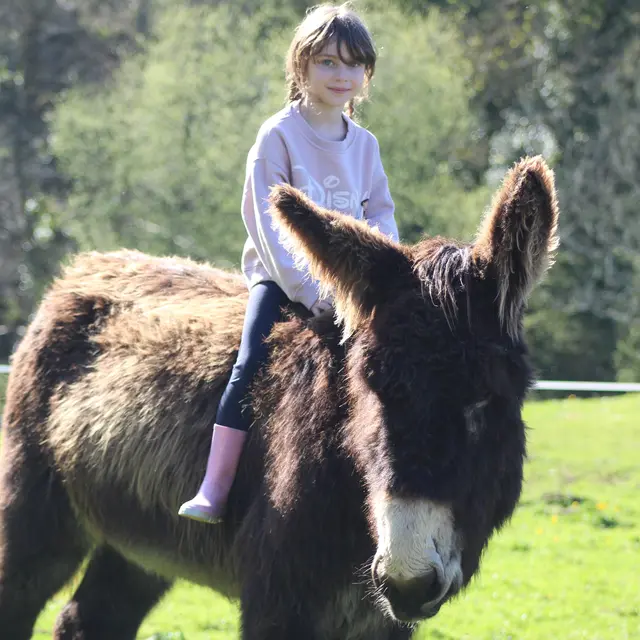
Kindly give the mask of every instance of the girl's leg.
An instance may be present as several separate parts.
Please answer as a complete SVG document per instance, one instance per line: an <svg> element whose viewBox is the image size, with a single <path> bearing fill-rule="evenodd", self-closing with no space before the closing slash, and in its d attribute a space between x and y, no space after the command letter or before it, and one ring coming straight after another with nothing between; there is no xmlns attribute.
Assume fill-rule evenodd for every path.
<svg viewBox="0 0 640 640"><path fill-rule="evenodd" d="M268 358L268 348L264 341L270 333L275 323L282 319L282 310L289 302L287 296L274 281L265 281L255 285L250 289L239 351L229 382L221 398L216 417L216 423L245 431L249 430L251 418L250 410L243 408L249 387L255 375Z"/></svg>
<svg viewBox="0 0 640 640"><path fill-rule="evenodd" d="M260 367L267 359L268 349L264 342L274 325L282 316L282 307L288 302L288 298L276 283L269 281L256 284L250 290L239 351L229 382L221 399L216 418L205 477L196 496L181 506L179 514L185 517L206 522L219 522L222 518L228 495L232 485L251 419L249 408L243 406L249 386Z"/></svg>

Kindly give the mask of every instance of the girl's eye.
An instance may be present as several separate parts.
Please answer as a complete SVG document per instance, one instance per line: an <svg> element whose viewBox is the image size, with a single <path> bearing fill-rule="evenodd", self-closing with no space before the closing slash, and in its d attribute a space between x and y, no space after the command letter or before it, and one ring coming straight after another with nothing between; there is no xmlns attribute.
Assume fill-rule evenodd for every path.
<svg viewBox="0 0 640 640"><path fill-rule="evenodd" d="M331 67L335 66L335 64L333 60L326 58L327 59L322 59L320 62L321 65L331 68Z"/></svg>

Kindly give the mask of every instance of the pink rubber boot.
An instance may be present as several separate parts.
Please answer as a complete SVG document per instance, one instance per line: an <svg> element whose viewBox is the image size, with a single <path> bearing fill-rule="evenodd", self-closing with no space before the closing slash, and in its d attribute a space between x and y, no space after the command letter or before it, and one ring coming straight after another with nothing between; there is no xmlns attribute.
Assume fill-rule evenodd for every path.
<svg viewBox="0 0 640 640"><path fill-rule="evenodd" d="M215 424L212 439L205 477L196 496L181 506L178 515L203 522L214 523L222 521L228 495L234 480L240 456L247 436L247 432Z"/></svg>

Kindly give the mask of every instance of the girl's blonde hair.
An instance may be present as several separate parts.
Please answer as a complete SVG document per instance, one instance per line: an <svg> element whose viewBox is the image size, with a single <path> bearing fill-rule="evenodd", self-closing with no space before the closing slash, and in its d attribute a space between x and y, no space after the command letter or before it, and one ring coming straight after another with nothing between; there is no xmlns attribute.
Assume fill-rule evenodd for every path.
<svg viewBox="0 0 640 640"><path fill-rule="evenodd" d="M371 35L359 16L346 3L341 5L321 5L311 9L297 28L287 54L286 63L286 74L288 86L288 103L303 97L308 65L311 59L318 54L330 43L335 41L338 49L338 54L344 62L357 62L364 65L365 73L364 95L348 101L347 114L352 117L355 110L355 102L363 99L375 69L377 54ZM342 58L344 44L350 58L348 61Z"/></svg>

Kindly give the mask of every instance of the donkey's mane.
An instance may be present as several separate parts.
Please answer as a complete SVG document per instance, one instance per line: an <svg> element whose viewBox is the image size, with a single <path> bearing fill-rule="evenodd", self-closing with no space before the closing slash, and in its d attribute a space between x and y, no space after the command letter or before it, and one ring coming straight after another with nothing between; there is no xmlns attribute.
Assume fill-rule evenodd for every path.
<svg viewBox="0 0 640 640"><path fill-rule="evenodd" d="M419 278L421 283L424 297L429 299L431 303L441 308L450 327L456 322L458 310L457 296L468 289L467 280L472 264L470 248L452 240L440 237L436 237L420 242L414 249L414 271Z"/></svg>

